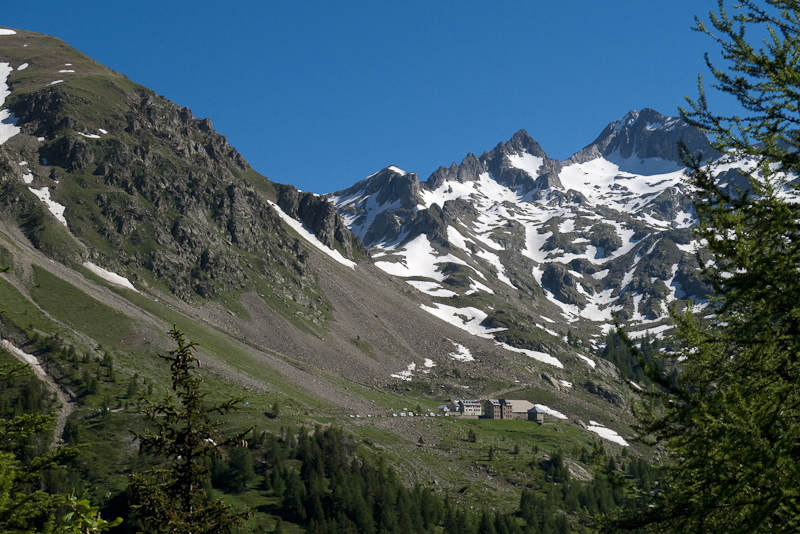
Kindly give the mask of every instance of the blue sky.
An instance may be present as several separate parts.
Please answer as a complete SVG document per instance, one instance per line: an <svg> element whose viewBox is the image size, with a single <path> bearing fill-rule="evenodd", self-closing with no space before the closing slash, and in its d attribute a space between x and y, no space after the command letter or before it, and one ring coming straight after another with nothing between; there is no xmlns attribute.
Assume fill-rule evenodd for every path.
<svg viewBox="0 0 800 534"><path fill-rule="evenodd" d="M319 193L342 189L392 163L424 179L439 166L461 161L470 152L480 155L524 128L553 158L564 159L592 141L607 124L633 109L651 108L675 116L686 95L696 96L697 73L706 73L703 52L719 57L712 39L690 30L695 14L703 17L716 6L716 0L516 1L481 2L471 1L252 1L71 1L42 0L35 2L4 2L0 10L0 25L50 34L60 38L90 56L211 121L259 172L276 181Z"/></svg>

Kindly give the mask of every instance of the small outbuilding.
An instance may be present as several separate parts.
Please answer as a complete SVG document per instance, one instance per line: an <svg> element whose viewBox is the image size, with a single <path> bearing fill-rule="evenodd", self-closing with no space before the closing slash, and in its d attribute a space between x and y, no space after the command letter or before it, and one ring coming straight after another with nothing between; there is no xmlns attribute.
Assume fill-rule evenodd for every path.
<svg viewBox="0 0 800 534"><path fill-rule="evenodd" d="M535 406L528 411L528 421L534 421L540 424L544 424L544 418L545 412L541 407Z"/></svg>

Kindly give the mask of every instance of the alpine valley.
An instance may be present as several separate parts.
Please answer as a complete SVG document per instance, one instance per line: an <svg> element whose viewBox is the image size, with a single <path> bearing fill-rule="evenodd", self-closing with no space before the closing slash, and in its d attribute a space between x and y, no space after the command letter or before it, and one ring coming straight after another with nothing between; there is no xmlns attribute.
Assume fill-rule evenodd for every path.
<svg viewBox="0 0 800 534"><path fill-rule="evenodd" d="M304 428L338 426L345 431L354 454L385 459L408 485L419 484L467 505L514 511L523 488L548 493L553 452L563 450L572 480L592 481L596 468L583 453L594 450L623 466L660 452L629 441L633 420L629 404L641 385L636 362L614 354L614 317L651 353L671 349L668 306L705 308L710 291L698 274L692 199L684 184L678 143L710 159L720 158L699 129L650 109L633 111L604 127L596 139L564 161L552 160L523 129L485 153L439 169L425 180L391 165L341 191L319 196L261 177L207 120L110 70L53 37L25 31L0 29L0 266L11 266L0 287L0 326L4 362L19 358L33 364L60 415L53 442L85 443L86 448L70 468L69 483L87 490L94 503L119 511L127 483L125 474L143 462L130 432L144 429L139 393L161 396L169 389L169 370L157 355L173 347L167 332L174 323L198 346L202 375L214 398L250 395L228 424L234 430L252 425L280 437ZM438 406L460 399L518 398L541 407L546 423L451 417L386 417L399 412L440 413ZM279 515L274 495L251 480L230 498L257 509L254 522ZM590 511L565 507L572 530L583 531ZM720 179L742 187L736 168L722 166Z"/></svg>

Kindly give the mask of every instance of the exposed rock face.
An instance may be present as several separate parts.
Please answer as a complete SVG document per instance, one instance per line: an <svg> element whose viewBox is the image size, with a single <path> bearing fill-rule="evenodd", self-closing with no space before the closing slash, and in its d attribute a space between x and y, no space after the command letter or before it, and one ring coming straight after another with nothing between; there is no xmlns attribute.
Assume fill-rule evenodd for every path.
<svg viewBox="0 0 800 534"><path fill-rule="evenodd" d="M335 248L337 244L343 248L347 257L353 257L354 250L363 256L368 255L365 247L348 229L332 204L311 193L298 191L293 185L277 186L279 191L278 200L279 207L290 216L303 222L307 228L313 232L317 238L330 248Z"/></svg>
<svg viewBox="0 0 800 534"><path fill-rule="evenodd" d="M651 158L660 158L682 164L677 143L681 141L692 154L700 153L709 158L719 157L719 153L711 148L708 138L698 129L675 117L667 117L652 109L646 108L640 112L630 111L623 119L610 123L593 142L569 159L567 163L584 163L600 157L610 156L615 153L625 160L632 158L644 159Z"/></svg>
<svg viewBox="0 0 800 534"><path fill-rule="evenodd" d="M326 245L340 249L348 257L365 257L366 251L329 203L291 187L276 186L256 173L222 135L216 133L210 120L195 118L189 109L179 106L112 73L97 76L94 84L78 92L66 83L25 93L12 93L8 103L24 133L46 139L27 159L42 162L36 173L51 188L52 196L67 207L65 215L71 233L86 249L48 246L44 225L55 224L45 212L30 225L31 207L17 201L28 194L21 183L14 181L3 182L3 209L23 222L29 239L59 260L77 264L89 259L142 281L151 276L181 298L210 297L222 290L240 291L253 287L257 278L271 279L276 291L289 298L315 291L300 243L288 233L267 199L274 200L289 214L303 221ZM278 275L275 266L281 266L294 280L293 284L281 283L286 275Z"/></svg>
<svg viewBox="0 0 800 534"><path fill-rule="evenodd" d="M40 152L53 165L61 166L69 172L74 172L79 170L94 162L94 151L87 141L79 137L70 135L65 135Z"/></svg>
<svg viewBox="0 0 800 534"><path fill-rule="evenodd" d="M577 289L577 284L573 276L565 265L558 263L549 263L545 268L542 277L542 286L546 289L552 291L556 298L563 302L570 304L585 304L586 300L584 296L579 293Z"/></svg>
<svg viewBox="0 0 800 534"><path fill-rule="evenodd" d="M541 376L542 380L551 387L557 390L561 390L561 384L555 379L549 375L545 373L542 373Z"/></svg>
<svg viewBox="0 0 800 534"><path fill-rule="evenodd" d="M589 242L595 247L603 249L604 254L610 253L616 251L622 244L622 240L618 235L614 226L606 223L600 223L593 226L590 233Z"/></svg>
<svg viewBox="0 0 800 534"><path fill-rule="evenodd" d="M617 406L621 407L625 405L626 401L622 396L599 383L590 380L585 384L588 391Z"/></svg>
<svg viewBox="0 0 800 534"><path fill-rule="evenodd" d="M454 161L449 168L439 167L426 181L424 185L427 189L434 190L445 182L450 182L465 183L471 181L477 181L480 175L488 170L485 163L470 153L464 159L459 166Z"/></svg>

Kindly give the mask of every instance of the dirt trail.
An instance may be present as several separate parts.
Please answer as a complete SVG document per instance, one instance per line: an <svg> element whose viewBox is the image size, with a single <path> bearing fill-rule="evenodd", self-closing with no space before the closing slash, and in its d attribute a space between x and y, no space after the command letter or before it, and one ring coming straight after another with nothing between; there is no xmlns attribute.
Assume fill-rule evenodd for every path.
<svg viewBox="0 0 800 534"><path fill-rule="evenodd" d="M63 443L63 435L66 423L68 417L77 410L77 403L73 393L59 385L44 370L39 363L35 356L26 353L12 344L8 340L0 339L0 345L24 363L28 364L31 368L36 376L45 383L46 387L56 394L57 400L56 411L57 415L56 426L54 434L54 439L51 445L53 447L57 446Z"/></svg>

